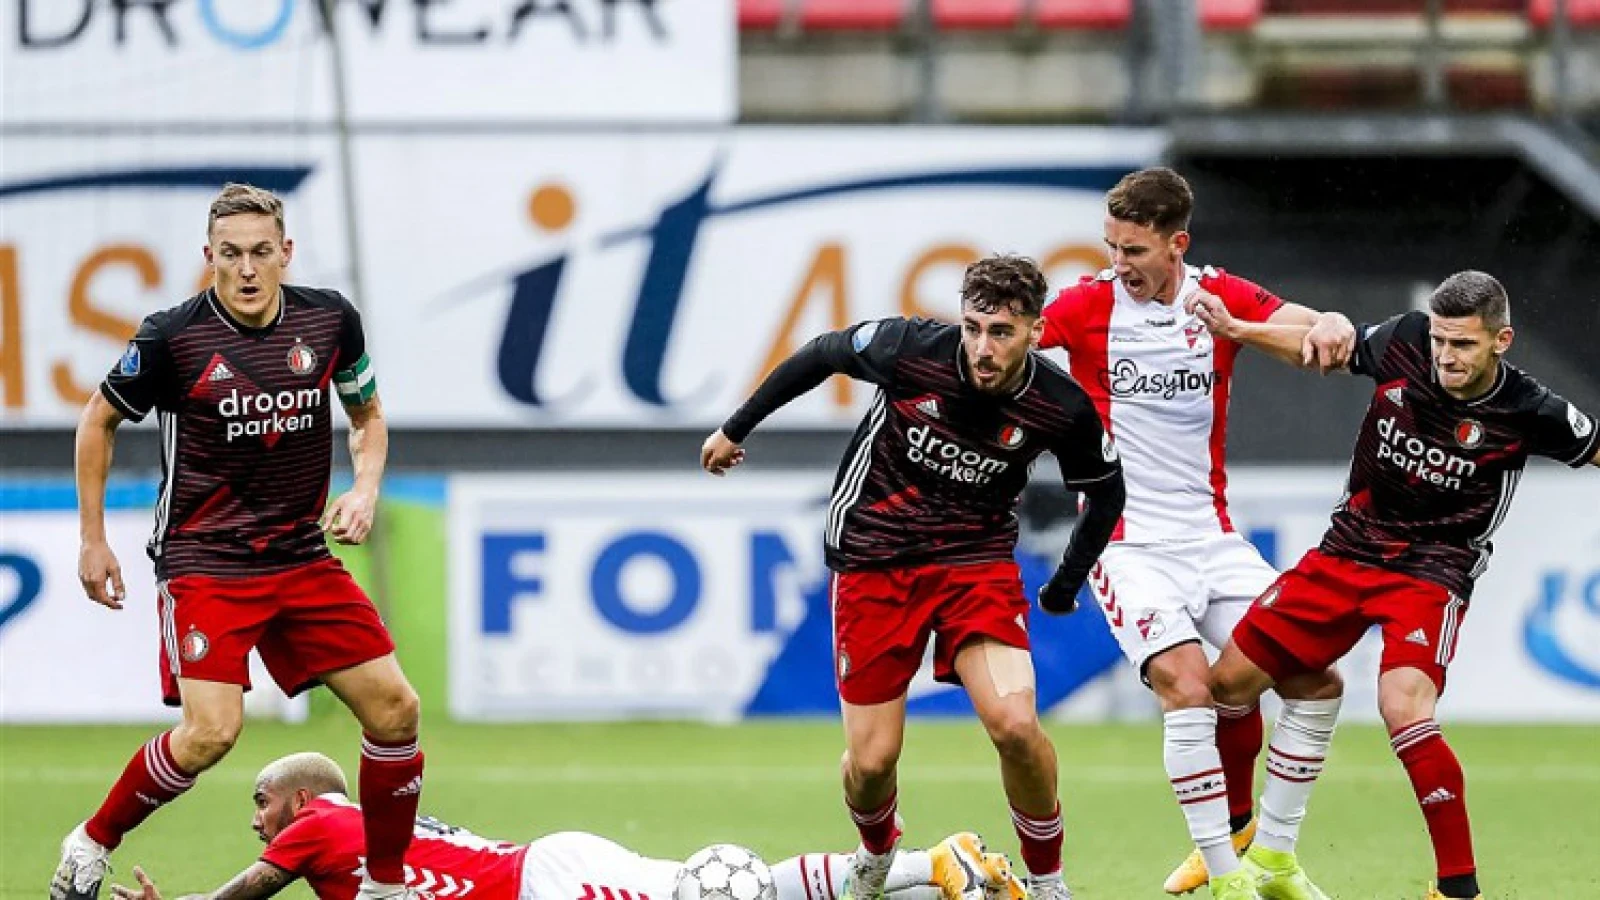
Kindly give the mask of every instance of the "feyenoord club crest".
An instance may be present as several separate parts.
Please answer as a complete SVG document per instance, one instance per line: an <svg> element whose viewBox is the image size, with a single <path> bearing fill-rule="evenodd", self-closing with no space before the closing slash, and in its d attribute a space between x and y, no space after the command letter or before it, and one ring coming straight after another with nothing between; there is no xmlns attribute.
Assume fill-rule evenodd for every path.
<svg viewBox="0 0 1600 900"><path fill-rule="evenodd" d="M848 676L850 672L850 660L847 653L840 651L838 659L839 678L842 680Z"/></svg>
<svg viewBox="0 0 1600 900"><path fill-rule="evenodd" d="M1475 449L1482 444L1485 434L1484 427L1481 422L1474 419L1463 419L1455 428L1455 439L1462 448L1470 450Z"/></svg>
<svg viewBox="0 0 1600 900"><path fill-rule="evenodd" d="M1272 585L1258 600L1258 605L1265 608L1273 606L1279 597L1282 589L1280 585Z"/></svg>
<svg viewBox="0 0 1600 900"><path fill-rule="evenodd" d="M1008 449L1014 449L1022 445L1026 438L1025 431L1016 425L1006 425L999 434L999 444Z"/></svg>
<svg viewBox="0 0 1600 900"><path fill-rule="evenodd" d="M287 357L287 363L291 372L297 375L306 375L311 373L316 365L316 356L313 350L309 347L297 340L293 347L289 351Z"/></svg>
<svg viewBox="0 0 1600 900"><path fill-rule="evenodd" d="M180 654L183 661L193 663L200 661L206 656L209 650L209 641L205 634L197 629L191 628L180 643Z"/></svg>

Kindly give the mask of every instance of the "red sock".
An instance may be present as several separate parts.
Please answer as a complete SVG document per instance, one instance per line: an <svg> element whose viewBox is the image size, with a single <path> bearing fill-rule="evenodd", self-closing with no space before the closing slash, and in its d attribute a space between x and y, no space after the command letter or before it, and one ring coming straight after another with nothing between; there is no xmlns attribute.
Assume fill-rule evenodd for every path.
<svg viewBox="0 0 1600 900"><path fill-rule="evenodd" d="M1011 811L1013 824L1019 839L1023 860L1030 874L1036 876L1052 874L1061 871L1064 834L1061 810L1058 802L1055 812L1047 818L1035 818L1012 806Z"/></svg>
<svg viewBox="0 0 1600 900"><path fill-rule="evenodd" d="M890 851L899 835L896 819L897 803L897 792L876 809L867 811L858 810L847 802L847 807L860 835L862 844L869 852L880 855Z"/></svg>
<svg viewBox="0 0 1600 900"><path fill-rule="evenodd" d="M1218 713L1217 744L1226 781L1230 819L1236 821L1249 818L1254 808L1254 778L1257 760L1263 744L1264 730L1262 717L1258 704L1247 707L1226 706L1218 704L1216 708Z"/></svg>
<svg viewBox="0 0 1600 900"><path fill-rule="evenodd" d="M193 785L195 779L180 768L170 752L170 731L161 734L149 741L129 762L99 809L85 826L89 837L108 849L115 849L126 834L138 826L157 809L179 796Z"/></svg>
<svg viewBox="0 0 1600 900"><path fill-rule="evenodd" d="M1434 850L1440 878L1476 874L1465 794L1464 774L1459 761L1444 739L1436 722L1425 718L1398 729L1391 734L1391 745L1406 769L1427 824Z"/></svg>
<svg viewBox="0 0 1600 900"><path fill-rule="evenodd" d="M403 741L387 742L363 734L359 781L359 790L366 841L366 869L369 880L386 884L404 884L404 857L412 838L423 780L424 755L419 751L415 737Z"/></svg>

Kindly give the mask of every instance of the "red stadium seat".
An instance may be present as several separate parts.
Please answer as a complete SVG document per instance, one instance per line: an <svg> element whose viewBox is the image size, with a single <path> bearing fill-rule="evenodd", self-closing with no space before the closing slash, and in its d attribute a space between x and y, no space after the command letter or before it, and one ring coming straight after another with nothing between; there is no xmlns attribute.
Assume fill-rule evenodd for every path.
<svg viewBox="0 0 1600 900"><path fill-rule="evenodd" d="M1262 16L1263 8L1263 0L1200 0L1200 11L1203 27L1212 30L1246 30L1252 28Z"/></svg>
<svg viewBox="0 0 1600 900"><path fill-rule="evenodd" d="M932 0L933 19L936 26L943 30L977 30L1014 28L1022 22L1025 11L1025 0Z"/></svg>
<svg viewBox="0 0 1600 900"><path fill-rule="evenodd" d="M1600 27L1600 0L1567 0L1566 6L1570 21L1575 28L1593 28ZM1553 20L1555 8L1555 0L1532 0L1529 6L1529 15L1534 25L1541 28L1548 27Z"/></svg>
<svg viewBox="0 0 1600 900"><path fill-rule="evenodd" d="M1038 0L1035 10L1035 20L1038 26L1043 29L1073 30L1096 29L1120 29L1128 25L1133 13L1133 0Z"/></svg>
<svg viewBox="0 0 1600 900"><path fill-rule="evenodd" d="M899 28L905 18L907 10L907 0L803 0L800 22L803 29L812 30L869 31L887 31Z"/></svg>
<svg viewBox="0 0 1600 900"><path fill-rule="evenodd" d="M1427 0L1266 0L1266 12L1283 15L1343 15L1358 16L1425 15L1427 10ZM1484 13L1521 14L1528 0L1443 0L1443 12L1450 15Z"/></svg>
<svg viewBox="0 0 1600 900"><path fill-rule="evenodd" d="M741 30L772 30L778 28L784 14L785 0L739 0L738 11L738 23Z"/></svg>

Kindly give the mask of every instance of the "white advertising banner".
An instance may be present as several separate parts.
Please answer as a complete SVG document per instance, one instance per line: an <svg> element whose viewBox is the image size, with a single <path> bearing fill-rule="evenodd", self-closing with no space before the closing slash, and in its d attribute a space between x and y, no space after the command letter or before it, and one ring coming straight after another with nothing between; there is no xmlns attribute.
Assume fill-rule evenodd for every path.
<svg viewBox="0 0 1600 900"><path fill-rule="evenodd" d="M720 480L699 473L524 477L476 476L452 479L449 506L451 540L450 697L453 714L475 719L602 718L662 715L725 719L743 715L828 714L837 709L831 669L826 574L821 562L820 529L830 477L824 472L773 474L742 470ZM1600 478L1541 465L1528 473L1465 620L1441 713L1454 721L1600 721L1600 519ZM1232 479L1235 520L1270 561L1285 569L1319 541L1345 475L1340 469L1240 469ZM1092 603L1066 619L1031 617L1042 706L1067 703L1097 675L1123 663ZM1379 643L1371 633L1343 664L1349 688L1346 716L1373 720ZM913 712L960 712L924 676L912 686ZM1054 559L1023 557L1024 579L1031 587L1048 575ZM1093 670L1063 668L1062 660L1095 659Z"/></svg>
<svg viewBox="0 0 1600 900"><path fill-rule="evenodd" d="M243 125L329 123L335 116L333 32L340 36L350 122L451 125L463 123L729 123L736 117L737 30L734 0L369 0L329 3L336 17L329 23L318 0L195 0L131 3L91 0L13 0L0 15L0 119L6 124L190 123Z"/></svg>
<svg viewBox="0 0 1600 900"><path fill-rule="evenodd" d="M369 344L390 421L409 427L710 427L720 423L770 368L816 333L865 319L904 315L955 316L963 266L983 253L1002 251L1033 255L1057 285L1102 267L1103 194L1121 175L1160 157L1162 133L1135 129L744 128L724 132L431 137L370 135L357 139L354 163ZM287 194L289 235L297 240L291 280L345 287L347 272L337 157L326 139L115 138L93 141L30 137L10 139L0 164L0 301L7 305L0 357L0 404L6 424L67 426L142 314L185 298L199 281L206 203L224 180L255 180ZM839 379L775 416L774 427L847 427L864 411L869 392Z"/></svg>
<svg viewBox="0 0 1600 900"><path fill-rule="evenodd" d="M450 697L452 714L473 719L665 716L730 719L743 713L806 612L805 583L821 577L821 546L814 538L826 482L814 474L731 479L615 474L598 478L477 476L453 478L449 490L451 566ZM823 659L823 690L830 663Z"/></svg>
<svg viewBox="0 0 1600 900"><path fill-rule="evenodd" d="M295 238L292 277L315 285L344 286L349 268L332 142L323 138L102 138L8 138L0 160L0 423L10 426L72 427L84 402L118 358L144 315L179 303L210 282L203 258L208 204L226 181L243 181L270 188L284 197L291 237Z"/></svg>
<svg viewBox="0 0 1600 900"><path fill-rule="evenodd" d="M111 610L88 600L77 578L79 537L75 489L68 480L0 481L0 723L175 721L178 712L162 704L159 659L159 623L153 567L144 550L153 524L154 481L113 482L107 492L107 538L121 565L126 591L123 610ZM276 687L254 654L251 659L253 689L247 696L247 712L303 719L308 708L303 697L290 701Z"/></svg>
<svg viewBox="0 0 1600 900"><path fill-rule="evenodd" d="M369 291L387 305L374 324L378 348L405 348L408 358L386 366L385 395L409 424L547 427L702 427L719 425L766 372L816 333L873 318L904 315L956 316L961 271L981 254L1006 250L1036 257L1056 284L1102 267L1103 193L1128 171L1155 160L1162 146L1157 132L1107 129L845 129L749 128L722 136L660 135L629 142L558 138L373 139L362 142L361 195L374 199L403 181L415 214L376 215L363 223ZM774 423L811 427L852 425L865 409L870 393L841 381L793 403Z"/></svg>

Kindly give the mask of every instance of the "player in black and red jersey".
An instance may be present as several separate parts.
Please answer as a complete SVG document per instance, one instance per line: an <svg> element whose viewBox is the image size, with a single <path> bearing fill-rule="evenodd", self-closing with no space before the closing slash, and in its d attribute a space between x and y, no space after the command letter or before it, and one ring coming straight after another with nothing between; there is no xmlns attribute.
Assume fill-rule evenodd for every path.
<svg viewBox="0 0 1600 900"><path fill-rule="evenodd" d="M1428 312L1411 312L1360 330L1350 370L1375 379L1376 388L1358 437L1346 491L1322 543L1256 601L1213 669L1213 692L1219 703L1251 703L1274 682L1300 672L1321 670L1347 653L1371 625L1381 626L1384 644L1378 702L1395 752L1407 770L1433 842L1439 876L1430 898L1471 898L1479 895L1461 767L1433 719L1475 580L1487 569L1494 533L1504 519L1527 460L1536 454L1576 467L1600 463L1600 431L1595 420L1503 359L1513 340L1507 293L1495 278L1468 270L1447 278L1431 296ZM1217 333L1294 358L1305 329L1239 322L1212 298L1199 298L1193 310ZM1298 799L1297 819L1324 760L1316 758L1296 762L1304 792Z"/></svg>
<svg viewBox="0 0 1600 900"><path fill-rule="evenodd" d="M857 900L879 900L900 831L896 809L896 765L903 743L906 693L930 637L934 637L935 676L964 686L1000 755L1003 779L1035 899L1056 900L1069 896L1061 878L1062 831L1054 748L1039 725L1026 623L1028 607L1013 554L1018 534L1017 503L1034 460L1046 450L1056 455L1066 485L1083 493L1088 502L1064 559L1039 599L1048 612L1070 612L1090 569L1110 538L1125 501L1120 461L1086 394L1071 377L1031 350L1040 338L1046 281L1031 260L1001 255L977 261L964 273L960 325L902 318L868 322L818 337L776 368L741 408L703 445L702 466L717 475L744 461L740 445L763 418L837 373L877 385L878 391L839 468L826 521L824 552L831 568L837 673L848 747L843 771L846 799L863 841L853 860L850 894Z"/></svg>
<svg viewBox="0 0 1600 900"><path fill-rule="evenodd" d="M205 255L215 286L147 319L84 411L76 433L76 462L82 541L79 575L89 598L114 610L123 608L124 590L118 561L105 537L103 500L117 426L158 412L163 452L163 477L149 553L156 565L161 633L160 661L165 702L182 706L183 720L136 752L98 811L66 837L51 889L52 900L95 900L105 876L110 852L156 809L176 798L230 750L242 727L249 652L255 647L275 681L291 695L323 682L354 712L364 730L360 790L368 856L362 898L406 898L402 866L422 785L423 758L417 747L418 699L393 656L394 644L371 602L326 547L325 532L342 543L361 543L370 531L387 451L387 433L357 310L337 292L281 284L293 251L278 197L254 187L228 184L210 205ZM346 408L355 481L352 491L327 504L333 436L330 385Z"/></svg>

